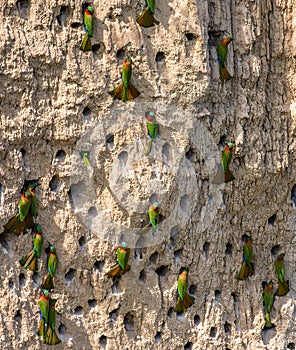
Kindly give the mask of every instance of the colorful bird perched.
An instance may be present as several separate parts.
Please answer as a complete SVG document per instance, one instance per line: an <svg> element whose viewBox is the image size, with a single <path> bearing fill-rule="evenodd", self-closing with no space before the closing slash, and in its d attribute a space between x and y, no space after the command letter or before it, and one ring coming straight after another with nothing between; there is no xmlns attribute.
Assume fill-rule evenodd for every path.
<svg viewBox="0 0 296 350"><path fill-rule="evenodd" d="M151 226L152 226L155 231L159 230L158 229L159 219L159 206L158 202L155 202L151 205L150 205L148 210L149 222L144 228L145 229Z"/></svg>
<svg viewBox="0 0 296 350"><path fill-rule="evenodd" d="M274 300L273 283L271 280L265 287L263 293L263 300L266 312L265 317L265 324L263 329L267 329L275 327L273 326L275 325L271 323L270 314L273 304Z"/></svg>
<svg viewBox="0 0 296 350"><path fill-rule="evenodd" d="M145 154L147 156L151 152L152 144L156 139L157 135L158 137L159 129L159 125L156 120L154 112L150 112L146 115L147 127L148 135L150 138Z"/></svg>
<svg viewBox="0 0 296 350"><path fill-rule="evenodd" d="M42 250L43 244L43 239L41 226L37 224L33 229L33 250L25 256L19 261L21 265L22 266L26 269L28 269L32 271L37 271L38 269L38 258L40 258Z"/></svg>
<svg viewBox="0 0 296 350"><path fill-rule="evenodd" d="M55 306L57 299L51 299L50 297L49 304L48 322L48 326L46 334L46 344L51 345L55 345L61 342L61 341L58 337L55 330L56 314Z"/></svg>
<svg viewBox="0 0 296 350"><path fill-rule="evenodd" d="M284 258L285 254L283 253L279 255L278 256L274 263L275 271L278 278L278 287L275 293L276 296L284 296L290 291L288 283L285 279L285 273Z"/></svg>
<svg viewBox="0 0 296 350"><path fill-rule="evenodd" d="M41 295L39 300L40 316L40 320L37 335L38 335L42 337L42 342L45 343L46 343L46 333L45 326L48 325L49 304L49 300L50 298L48 290L45 289L41 291Z"/></svg>
<svg viewBox="0 0 296 350"><path fill-rule="evenodd" d="M214 178L212 182L215 184L220 184L229 182L235 179L234 175L232 173L229 168L230 163L232 158L232 154L234 147L234 143L230 142L226 142L226 146L222 152L222 162L219 167L217 173Z"/></svg>
<svg viewBox="0 0 296 350"><path fill-rule="evenodd" d="M128 248L126 243L125 242L121 242L121 244L117 249L116 253L117 257L117 266L104 275L110 277L108 278L120 277L130 270L131 266L128 264L130 253L130 248Z"/></svg>
<svg viewBox="0 0 296 350"><path fill-rule="evenodd" d="M247 237L245 244L244 242L243 251L243 262L240 270L237 277L239 280L243 280L252 275L253 271L251 263L253 252L252 239L251 237Z"/></svg>
<svg viewBox="0 0 296 350"><path fill-rule="evenodd" d="M37 216L37 200L35 194L35 189L38 184L34 183L29 183L23 187L21 191L21 196L18 209L18 214L9 220L4 226L4 232L14 233L19 235L19 234L23 233L28 229L33 227L33 218Z"/></svg>
<svg viewBox="0 0 296 350"><path fill-rule="evenodd" d="M126 102L127 100L131 100L135 98L140 95L140 93L133 85L130 81L131 80L132 72L132 61L130 57L128 57L124 60L122 68L122 82L116 87L111 91L108 93L116 99L123 100L121 101Z"/></svg>
<svg viewBox="0 0 296 350"><path fill-rule="evenodd" d="M94 16L93 17L94 12L94 8L90 6L88 6L84 13L84 19L83 17L84 24L84 28L86 32L86 33L84 36L83 41L80 48L83 52L92 50L91 37L93 36Z"/></svg>
<svg viewBox="0 0 296 350"><path fill-rule="evenodd" d="M146 0L146 8L137 18L137 23L143 27L145 27L145 28L154 26L154 24L158 25L160 23L154 18L155 8L155 0Z"/></svg>
<svg viewBox="0 0 296 350"><path fill-rule="evenodd" d="M82 152L82 155L85 167L86 166L91 166L88 156L88 152Z"/></svg>
<svg viewBox="0 0 296 350"><path fill-rule="evenodd" d="M220 79L223 83L225 80L229 80L231 77L231 76L226 67L227 56L228 52L228 47L229 43L233 40L232 39L229 35L229 37L226 37L221 40L217 47L217 51L219 68Z"/></svg>
<svg viewBox="0 0 296 350"><path fill-rule="evenodd" d="M189 307L193 305L194 301L194 297L190 296L187 292L188 282L188 274L189 270L187 268L183 270L183 271L178 277L178 298L176 306L174 310L175 312L180 313L186 311Z"/></svg>
<svg viewBox="0 0 296 350"><path fill-rule="evenodd" d="M56 249L54 245L50 245L49 250L48 258L47 262L48 272L44 279L42 283L41 288L49 290L51 290L54 288L53 279L54 278L58 263L58 258L56 253Z"/></svg>

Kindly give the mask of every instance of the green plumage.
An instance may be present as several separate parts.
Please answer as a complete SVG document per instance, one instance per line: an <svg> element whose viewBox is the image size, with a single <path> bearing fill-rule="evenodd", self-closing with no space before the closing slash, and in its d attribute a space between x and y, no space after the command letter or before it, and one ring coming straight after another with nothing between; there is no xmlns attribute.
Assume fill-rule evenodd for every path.
<svg viewBox="0 0 296 350"><path fill-rule="evenodd" d="M263 300L266 311L265 318L265 322L264 329L266 329L274 327L275 326L271 323L270 314L274 301L273 283L271 280L266 286L264 289L263 294Z"/></svg>
<svg viewBox="0 0 296 350"><path fill-rule="evenodd" d="M278 287L275 293L278 296L284 296L290 291L289 286L286 280L285 279L285 271L284 258L285 254L283 253L277 257L277 258L274 263L275 271L278 278Z"/></svg>
<svg viewBox="0 0 296 350"><path fill-rule="evenodd" d="M55 345L61 342L61 341L58 337L55 331L56 315L55 305L57 300L55 299L50 299L49 304L48 322L48 326L46 334L46 344L51 345Z"/></svg>
<svg viewBox="0 0 296 350"><path fill-rule="evenodd" d="M150 223L155 230L157 231L159 222L159 209L158 202L154 202L149 208L148 211L149 219Z"/></svg>
<svg viewBox="0 0 296 350"><path fill-rule="evenodd" d="M147 127L148 135L150 138L145 153L146 157L150 152L152 147L152 144L156 139L159 133L159 125L156 120L154 112L149 112L149 113L146 117L147 123Z"/></svg>
<svg viewBox="0 0 296 350"><path fill-rule="evenodd" d="M154 24L158 25L160 23L154 18L155 8L155 0L146 0L147 7L146 8L137 18L137 23L143 27L146 28L154 26Z"/></svg>
<svg viewBox="0 0 296 350"><path fill-rule="evenodd" d="M42 231L40 225L36 225L34 230L33 233L33 250L19 261L21 265L22 266L26 269L28 269L32 271L37 271L38 269L38 259L41 255L43 244L43 240Z"/></svg>
<svg viewBox="0 0 296 350"><path fill-rule="evenodd" d="M40 320L37 335L41 336L44 343L46 343L46 334L45 327L48 323L49 303L49 293L47 290L43 290L40 297L39 301L40 315Z"/></svg>
<svg viewBox="0 0 296 350"><path fill-rule="evenodd" d="M29 212L31 204L32 198L31 199L31 194L29 190L26 190L22 195L20 200L19 203L19 220L20 222L24 221Z"/></svg>
<svg viewBox="0 0 296 350"><path fill-rule="evenodd" d="M194 301L194 297L190 296L187 292L188 282L188 269L185 269L178 277L178 298L176 306L174 310L174 311L179 313L182 312L186 311L189 307L193 305Z"/></svg>
<svg viewBox="0 0 296 350"><path fill-rule="evenodd" d="M240 280L246 279L247 277L252 275L253 271L251 263L252 258L253 254L252 239L251 237L247 237L247 239L243 247L243 261L242 266L238 274L237 278Z"/></svg>
<svg viewBox="0 0 296 350"><path fill-rule="evenodd" d="M83 22L84 20L84 28L86 32L86 33L84 36L83 41L81 45L80 49L85 52L86 51L91 51L92 49L91 38L93 35L94 22L94 18L93 13L94 15L94 9L90 6L88 6L84 13Z"/></svg>
<svg viewBox="0 0 296 350"><path fill-rule="evenodd" d="M217 47L217 51L219 68L220 79L223 83L225 80L229 80L231 77L226 67L227 58L228 50L228 45L232 40L232 38L230 37L224 37L220 42Z"/></svg>
<svg viewBox="0 0 296 350"><path fill-rule="evenodd" d="M34 232L33 243L34 249L36 252L37 257L40 258L43 246L43 243L44 239L42 235L42 230L40 225L36 225L36 229Z"/></svg>
<svg viewBox="0 0 296 350"><path fill-rule="evenodd" d="M226 146L222 152L222 161L214 178L212 182L215 184L220 184L229 182L235 179L234 175L232 173L229 168L229 166L231 162L234 145L232 142L226 142Z"/></svg>
<svg viewBox="0 0 296 350"><path fill-rule="evenodd" d="M45 289L50 290L54 288L53 282L53 278L54 278L58 263L58 259L55 246L51 245L50 247L50 251L49 253L47 262L48 272L43 281L41 287Z"/></svg>
<svg viewBox="0 0 296 350"><path fill-rule="evenodd" d="M120 246L118 247L116 251L117 259L117 266L106 273L105 276L108 276L109 278L120 277L130 270L130 265L128 264L130 253L130 248L128 248L126 243L122 242Z"/></svg>
<svg viewBox="0 0 296 350"><path fill-rule="evenodd" d="M83 157L84 165L87 166L91 166L88 156L88 153L87 152L83 152Z"/></svg>

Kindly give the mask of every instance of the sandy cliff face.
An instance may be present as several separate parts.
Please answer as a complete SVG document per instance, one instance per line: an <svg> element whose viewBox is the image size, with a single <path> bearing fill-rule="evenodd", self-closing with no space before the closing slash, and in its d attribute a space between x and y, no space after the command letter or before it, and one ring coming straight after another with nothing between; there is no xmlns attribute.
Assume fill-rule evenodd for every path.
<svg viewBox="0 0 296 350"><path fill-rule="evenodd" d="M53 296L57 298L57 330L62 342L56 349L229 349L262 349L275 350L295 348L296 242L294 237L296 224L295 151L296 106L295 91L296 13L294 0L215 1L157 1L155 17L161 24L150 29L139 28L135 19L143 9L143 0L93 1L95 23L92 52L84 53L78 49L84 35L80 1L0 0L1 11L0 101L1 105L0 184L1 226L17 211L20 190L25 180L38 179L41 185L36 191L40 205L38 219L47 241L56 246L60 262L56 276ZM5 234L0 237L0 349L45 349L37 337L39 284L46 270L46 253L42 254L38 275L20 268L18 260L31 249L31 234L20 236ZM276 329L263 333L262 281L276 280L272 261L278 252L286 252L286 269L291 289L286 297L276 299L271 315ZM114 101L108 93L120 80L120 66L127 55L133 59L133 82L142 94L132 102ZM224 140L235 140L236 146L232 168L236 180L219 188L212 184ZM112 282L103 276L116 260L114 247L123 238L132 249L130 261L132 268L121 280ZM176 300L177 278L181 267L189 267L189 288L196 301L186 314L178 316L173 312ZM241 263L243 234L253 236L255 274L245 282L238 282L235 277ZM219 81L216 50L219 40L226 35L232 35L227 65L233 78L223 86ZM164 220L157 234L139 234L139 229L147 223L146 210L153 200L158 200ZM154 110L160 125L160 136L154 144L149 158L143 155L147 142L144 112ZM91 167L84 167L81 151L88 151Z"/></svg>

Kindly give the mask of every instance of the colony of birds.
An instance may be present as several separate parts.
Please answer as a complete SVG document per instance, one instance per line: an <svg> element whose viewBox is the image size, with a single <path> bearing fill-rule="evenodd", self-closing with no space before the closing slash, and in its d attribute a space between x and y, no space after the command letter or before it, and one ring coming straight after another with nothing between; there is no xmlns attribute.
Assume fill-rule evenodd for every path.
<svg viewBox="0 0 296 350"><path fill-rule="evenodd" d="M19 261L22 267L35 272L38 271L38 260L41 256L44 240L41 227L35 221L38 205L34 189L39 185L37 181L25 181L21 194L18 207L18 213L4 225L4 232L20 235L31 229L33 240L33 249ZM56 313L55 306L57 299L53 299L50 294L54 287L53 280L57 269L58 261L55 246L50 244L45 250L48 255L47 264L48 271L40 287L41 293L39 301L40 319L37 333L41 338L42 342L49 345L54 345L61 342L56 333L55 328ZM278 287L274 293L273 282L263 282L263 300L266 312L264 329L274 328L270 315L275 296L285 296L289 291L289 285L285 278L284 252L277 257L274 263L275 271L278 278ZM132 59L128 57L123 61L122 72L122 82L108 93L114 97L125 102L136 98L140 93L131 82L132 72ZM229 182L236 179L229 168L234 148L234 142L227 142L222 153L222 161L212 182L218 185ZM194 302L194 297L187 293L189 268L184 268L178 276L178 299L174 310L178 313L185 312ZM110 278L120 278L132 268L128 263L130 255L130 249L124 241L116 250L117 260L116 266L104 275ZM244 280L253 274L252 254L253 256L252 238L247 236L243 248L243 256L242 265L237 275L237 280ZM217 47L217 51L220 79L223 83L232 78L226 67L228 46L233 39L229 36L222 39ZM90 6L83 10L84 27L86 32L80 48L84 52L92 50L91 38L93 34L94 18L94 8ZM160 23L154 18L155 8L155 0L146 0L146 9L137 17L137 23L143 27L151 27ZM151 152L152 146L159 133L159 125L153 112L149 112L145 115L147 123L147 133L150 138L145 153L145 157ZM148 209L149 222L142 230L151 227L156 234L160 223L159 202L154 202ZM87 152L82 152L84 166L91 166Z"/></svg>

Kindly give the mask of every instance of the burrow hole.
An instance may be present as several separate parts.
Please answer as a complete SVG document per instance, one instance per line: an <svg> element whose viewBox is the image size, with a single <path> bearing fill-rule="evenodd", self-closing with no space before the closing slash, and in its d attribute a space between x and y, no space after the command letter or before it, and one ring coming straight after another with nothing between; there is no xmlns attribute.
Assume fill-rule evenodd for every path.
<svg viewBox="0 0 296 350"><path fill-rule="evenodd" d="M232 256L233 246L231 243L227 243L226 246L225 254L229 256Z"/></svg>
<svg viewBox="0 0 296 350"><path fill-rule="evenodd" d="M114 145L114 134L107 134L106 139L106 148L109 149L113 149Z"/></svg>
<svg viewBox="0 0 296 350"><path fill-rule="evenodd" d="M60 149L62 150L58 150L55 157L57 161L58 160L59 162L63 162L65 160L66 154L64 151L65 150Z"/></svg>
<svg viewBox="0 0 296 350"><path fill-rule="evenodd" d="M193 346L193 343L188 341L184 346L184 350L191 350Z"/></svg>
<svg viewBox="0 0 296 350"><path fill-rule="evenodd" d="M120 308L116 309L110 312L109 314L109 318L111 322L111 323L115 324L119 315L119 309Z"/></svg>
<svg viewBox="0 0 296 350"><path fill-rule="evenodd" d="M280 250L280 245L276 245L272 247L271 252L272 256L275 258L277 257Z"/></svg>
<svg viewBox="0 0 296 350"><path fill-rule="evenodd" d="M155 336L155 342L158 343L162 340L161 339L162 333L159 331L158 331Z"/></svg>
<svg viewBox="0 0 296 350"><path fill-rule="evenodd" d="M82 114L83 114L84 119L87 121L89 121L91 116L91 110L87 105L83 110Z"/></svg>
<svg viewBox="0 0 296 350"><path fill-rule="evenodd" d="M210 337L215 338L217 333L217 328L215 327L211 327L210 332Z"/></svg>
<svg viewBox="0 0 296 350"><path fill-rule="evenodd" d="M82 248L84 248L86 244L86 241L85 236L81 236L83 237L80 237L79 242L79 246Z"/></svg>
<svg viewBox="0 0 296 350"><path fill-rule="evenodd" d="M195 41L196 39L196 35L192 33L185 33L185 36L188 41Z"/></svg>
<svg viewBox="0 0 296 350"><path fill-rule="evenodd" d="M61 180L58 175L54 175L51 180L49 184L49 187L52 192L56 193L59 189L61 186Z"/></svg>
<svg viewBox="0 0 296 350"><path fill-rule="evenodd" d="M71 268L70 268L68 272L65 275L66 285L69 286L69 285L72 281L75 275L76 270Z"/></svg>
<svg viewBox="0 0 296 350"><path fill-rule="evenodd" d="M78 306L74 309L74 313L77 315L82 315L83 308L81 306Z"/></svg>
<svg viewBox="0 0 296 350"><path fill-rule="evenodd" d="M175 251L174 254L174 262L176 263L181 261L181 257L183 249L179 249Z"/></svg>
<svg viewBox="0 0 296 350"><path fill-rule="evenodd" d="M272 216L268 218L268 224L274 226L274 225L276 218L276 214L273 214Z"/></svg>
<svg viewBox="0 0 296 350"><path fill-rule="evenodd" d="M226 321L224 324L224 329L226 334L229 335L231 332L231 324Z"/></svg>
<svg viewBox="0 0 296 350"><path fill-rule="evenodd" d="M59 327L58 328L59 334L63 335L64 334L66 333L66 326L65 325L61 323Z"/></svg>
<svg viewBox="0 0 296 350"><path fill-rule="evenodd" d="M119 283L119 278L113 278L113 283L111 287L112 294L117 294L121 292L120 286Z"/></svg>
<svg viewBox="0 0 296 350"><path fill-rule="evenodd" d="M90 308L95 308L97 305L97 300L95 299L90 299L89 301L88 299L88 304Z"/></svg>
<svg viewBox="0 0 296 350"><path fill-rule="evenodd" d="M94 270L100 272L102 272L103 269L105 264L105 261L96 261L94 264Z"/></svg>
<svg viewBox="0 0 296 350"><path fill-rule="evenodd" d="M151 264L155 264L157 263L159 259L159 255L158 252L155 252L150 256L149 261L150 266Z"/></svg>
<svg viewBox="0 0 296 350"><path fill-rule="evenodd" d="M124 316L124 326L126 331L133 331L134 327L134 315L130 312L128 313Z"/></svg>
<svg viewBox="0 0 296 350"><path fill-rule="evenodd" d="M145 270L142 270L139 275L139 280L144 283L146 282L146 274Z"/></svg>
<svg viewBox="0 0 296 350"><path fill-rule="evenodd" d="M220 300L221 292L222 291L216 290L215 291L215 300L218 301Z"/></svg>
<svg viewBox="0 0 296 350"><path fill-rule="evenodd" d="M295 207L296 207L296 184L292 187L291 194L291 198L292 206Z"/></svg>
<svg viewBox="0 0 296 350"><path fill-rule="evenodd" d="M292 342L288 344L287 347L287 348L291 350L295 350L295 344Z"/></svg>
<svg viewBox="0 0 296 350"><path fill-rule="evenodd" d="M193 284L191 285L190 286L188 292L189 290L189 294L194 295L195 295L197 290L197 286Z"/></svg>
<svg viewBox="0 0 296 350"><path fill-rule="evenodd" d="M200 324L200 316L199 315L195 315L194 318L194 325L197 326Z"/></svg>
<svg viewBox="0 0 296 350"><path fill-rule="evenodd" d="M102 335L99 340L99 344L101 347L101 348L105 349L107 345L107 337L104 335Z"/></svg>
<svg viewBox="0 0 296 350"><path fill-rule="evenodd" d="M203 255L207 258L207 257L209 250L210 246L209 242L205 242L203 246L203 252L202 250Z"/></svg>
<svg viewBox="0 0 296 350"><path fill-rule="evenodd" d="M68 6L63 6L65 5L61 6L59 15L57 17L58 24L61 26L61 25L65 25L66 20L69 14L70 13L69 8Z"/></svg>
<svg viewBox="0 0 296 350"><path fill-rule="evenodd" d="M168 271L168 266L163 265L159 267L154 271L156 272L158 276L163 277L165 277L167 275Z"/></svg>

